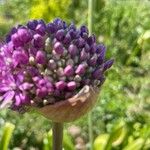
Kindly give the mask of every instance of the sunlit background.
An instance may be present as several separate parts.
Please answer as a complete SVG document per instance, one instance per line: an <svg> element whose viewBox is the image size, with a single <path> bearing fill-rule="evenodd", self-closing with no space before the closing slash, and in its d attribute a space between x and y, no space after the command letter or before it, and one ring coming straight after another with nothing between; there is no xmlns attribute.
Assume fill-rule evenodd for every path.
<svg viewBox="0 0 150 150"><path fill-rule="evenodd" d="M96 106L92 112L94 139L94 150L139 150L143 149L146 150L150 149L150 1L146 0L94 0L93 33L97 35L98 42L103 42L107 47L107 58L113 57L115 60L115 64L107 75L107 79L100 93L100 97ZM87 25L88 9L88 0L5 0L0 0L0 41L3 41L6 34L12 26L25 23L30 19L41 18L48 22L58 16L69 23L72 21L79 26L84 24ZM15 129L12 136L9 146L10 150L48 150L51 145L51 122L39 115L33 112L22 115L9 110L0 111L0 142L5 123L9 122L15 125ZM88 149L89 145L88 133L87 116L84 117L73 123L66 124L65 131L64 146L65 150L84 150Z"/></svg>

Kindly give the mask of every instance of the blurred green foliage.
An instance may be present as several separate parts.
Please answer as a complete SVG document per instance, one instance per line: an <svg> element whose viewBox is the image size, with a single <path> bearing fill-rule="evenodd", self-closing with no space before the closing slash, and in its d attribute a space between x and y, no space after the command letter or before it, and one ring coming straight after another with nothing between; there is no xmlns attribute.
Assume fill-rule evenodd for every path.
<svg viewBox="0 0 150 150"><path fill-rule="evenodd" d="M107 76L107 80L101 90L99 100L93 111L93 118L94 125L93 127L95 140L100 139L100 143L104 141L102 140L115 134L116 130L114 127L120 120L124 120L125 127L128 131L128 137L125 141L121 139L125 138L121 133L121 138L115 140L115 143L119 143L119 145L116 144L116 149L121 150L123 145L124 150L137 149L131 146L138 146L145 143L146 133L150 131L149 127L150 125L150 95L149 91L150 83L150 29L150 2L146 0L131 0L133 1L125 0L94 0L94 27L93 31L96 35L99 42L104 42L107 47L107 58L114 57L115 59L115 63L113 67L106 76ZM68 22L74 21L78 26L82 24L87 24L87 18L88 14L87 9L88 4L86 0L83 1L79 0L26 0L22 1L18 0L0 0L0 41L8 31L12 24L23 23L29 19L38 18L43 18L47 22L56 17L60 17ZM0 127L4 126L5 122L12 122L16 126L10 146L10 149L17 147L24 150L36 149L42 150L44 144L43 140L48 140L47 133L51 127L51 123L39 115L32 113L21 115L9 110L5 110L0 112ZM84 117L73 123L82 128L81 136L88 145L88 140L87 116ZM105 140L106 144L111 143L111 148L108 146L109 149L114 149L114 140ZM124 127L120 129L124 132ZM0 137L2 132L0 128ZM71 125L67 124L66 128Z"/></svg>
<svg viewBox="0 0 150 150"><path fill-rule="evenodd" d="M141 124L137 123L136 123L132 126L127 124L126 125L124 121L120 121L113 125L112 129L113 130L109 133L100 134L95 140L94 143L94 150L109 150L113 149L115 150L119 149L124 150L148 150L150 147L150 139L148 138L150 135L150 130L148 126L146 125L143 127L141 127Z"/></svg>

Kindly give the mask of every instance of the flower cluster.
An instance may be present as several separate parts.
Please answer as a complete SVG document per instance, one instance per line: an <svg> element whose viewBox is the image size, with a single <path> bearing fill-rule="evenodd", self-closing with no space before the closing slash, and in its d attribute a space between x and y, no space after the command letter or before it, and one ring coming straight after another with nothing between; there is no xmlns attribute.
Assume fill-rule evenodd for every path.
<svg viewBox="0 0 150 150"><path fill-rule="evenodd" d="M94 35L89 36L87 27L82 25L79 29L72 23L68 25L60 19L55 19L54 21L47 24L42 20L33 20L28 22L25 26L21 25L14 27L6 37L6 43L0 47L0 107L2 108L7 105L11 106L12 109L17 110L27 105L35 105L41 107L48 104L52 104L58 101L64 100L70 98L86 85L100 87L103 83L105 79L104 72L112 66L114 60L105 61L105 55L106 49L104 45L96 43L96 40Z"/></svg>

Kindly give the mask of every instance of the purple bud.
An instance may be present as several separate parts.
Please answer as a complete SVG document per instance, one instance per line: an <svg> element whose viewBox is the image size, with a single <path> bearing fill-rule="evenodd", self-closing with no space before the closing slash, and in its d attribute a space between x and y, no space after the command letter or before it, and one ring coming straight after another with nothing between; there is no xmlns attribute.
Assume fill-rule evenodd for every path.
<svg viewBox="0 0 150 150"><path fill-rule="evenodd" d="M23 51L19 51L19 48L18 50L13 52L14 65L17 66L19 64L27 64L29 60L27 54Z"/></svg>
<svg viewBox="0 0 150 150"><path fill-rule="evenodd" d="M70 35L72 39L76 39L79 38L79 32L78 31L74 31L72 28L69 32Z"/></svg>
<svg viewBox="0 0 150 150"><path fill-rule="evenodd" d="M47 32L51 34L55 33L56 31L56 25L55 27L54 23L48 23L46 29L47 27Z"/></svg>
<svg viewBox="0 0 150 150"><path fill-rule="evenodd" d="M41 87L45 86L46 82L44 79L40 79L38 82L38 85Z"/></svg>
<svg viewBox="0 0 150 150"><path fill-rule="evenodd" d="M86 52L90 52L90 46L87 44L86 43L84 48Z"/></svg>
<svg viewBox="0 0 150 150"><path fill-rule="evenodd" d="M78 51L77 47L73 44L71 44L68 49L69 52L71 56L75 56L76 55Z"/></svg>
<svg viewBox="0 0 150 150"><path fill-rule="evenodd" d="M39 19L38 22L38 24L41 24L45 29L46 27L46 25L43 19Z"/></svg>
<svg viewBox="0 0 150 150"><path fill-rule="evenodd" d="M19 86L19 89L23 91L26 90L30 90L33 86L34 85L26 82L22 84Z"/></svg>
<svg viewBox="0 0 150 150"><path fill-rule="evenodd" d="M76 82L74 81L70 81L72 82L67 83L67 89L70 91L72 91L76 89Z"/></svg>
<svg viewBox="0 0 150 150"><path fill-rule="evenodd" d="M31 35L27 29L18 29L18 32L17 32L20 39L20 41L22 41L24 43L28 42L32 39Z"/></svg>
<svg viewBox="0 0 150 150"><path fill-rule="evenodd" d="M11 41L11 35L17 32L17 28L15 27L13 27L10 32L6 35L6 41L7 43Z"/></svg>
<svg viewBox="0 0 150 150"><path fill-rule="evenodd" d="M81 33L81 37L83 34L83 33L87 33L88 35L88 30L86 26L83 25L83 27L82 25L80 29Z"/></svg>
<svg viewBox="0 0 150 150"><path fill-rule="evenodd" d="M64 44L69 44L71 42L71 38L70 34L66 34L66 35L63 41Z"/></svg>
<svg viewBox="0 0 150 150"><path fill-rule="evenodd" d="M97 63L101 65L104 61L105 57L106 49L102 49L102 50L99 55L97 61Z"/></svg>
<svg viewBox="0 0 150 150"><path fill-rule="evenodd" d="M42 36L38 34L35 34L33 38L34 38L33 43L35 47L40 48L44 46L44 41Z"/></svg>
<svg viewBox="0 0 150 150"><path fill-rule="evenodd" d="M93 54L96 52L96 47L97 49L96 43L95 43L91 45L90 49L90 53Z"/></svg>
<svg viewBox="0 0 150 150"><path fill-rule="evenodd" d="M41 64L45 64L46 62L46 55L44 51L38 51L36 55L36 59L35 57L37 63Z"/></svg>
<svg viewBox="0 0 150 150"><path fill-rule="evenodd" d="M27 23L27 27L32 30L34 30L36 27L38 23L38 21L36 20L32 20Z"/></svg>
<svg viewBox="0 0 150 150"><path fill-rule="evenodd" d="M55 83L56 89L60 90L64 90L66 87L66 82L62 81L57 82Z"/></svg>
<svg viewBox="0 0 150 150"><path fill-rule="evenodd" d="M32 47L28 49L29 52L32 56L36 56L37 50L36 48Z"/></svg>
<svg viewBox="0 0 150 150"><path fill-rule="evenodd" d="M74 74L74 70L72 66L71 65L67 65L69 66L66 66L64 70L64 74L67 76L72 76Z"/></svg>
<svg viewBox="0 0 150 150"><path fill-rule="evenodd" d="M38 76L36 76L31 79L36 83L38 83L41 78Z"/></svg>
<svg viewBox="0 0 150 150"><path fill-rule="evenodd" d="M103 71L105 71L110 68L113 64L114 63L114 59L111 59L107 61L104 63L104 66Z"/></svg>
<svg viewBox="0 0 150 150"><path fill-rule="evenodd" d="M20 39L18 34L16 33L12 35L11 38L12 41L15 47L18 47L23 45L23 44Z"/></svg>
<svg viewBox="0 0 150 150"><path fill-rule="evenodd" d="M68 28L70 29L68 30L71 30L75 31L76 29L76 25L75 27L74 23L71 23Z"/></svg>
<svg viewBox="0 0 150 150"><path fill-rule="evenodd" d="M97 54L95 54L90 58L89 63L90 66L95 66L97 62Z"/></svg>
<svg viewBox="0 0 150 150"><path fill-rule="evenodd" d="M97 44L96 53L100 54L102 51L106 51L106 47L102 44L99 44L98 46Z"/></svg>
<svg viewBox="0 0 150 150"><path fill-rule="evenodd" d="M82 48L85 46L85 40L83 38L79 38L77 41L77 47Z"/></svg>
<svg viewBox="0 0 150 150"><path fill-rule="evenodd" d="M48 92L46 87L41 87L43 88L40 88L36 90L36 95L41 98L43 98L48 95Z"/></svg>
<svg viewBox="0 0 150 150"><path fill-rule="evenodd" d="M100 79L102 75L102 70L100 68L96 69L92 74L92 78L93 77L96 79Z"/></svg>
<svg viewBox="0 0 150 150"><path fill-rule="evenodd" d="M84 32L85 33L82 33L81 37L87 41L88 37L88 34Z"/></svg>
<svg viewBox="0 0 150 150"><path fill-rule="evenodd" d="M28 67L28 71L29 73L32 77L40 75L39 74L39 73L38 69L34 67L30 67L29 69Z"/></svg>
<svg viewBox="0 0 150 150"><path fill-rule="evenodd" d="M84 48L83 48L80 54L80 61L82 61L87 60L90 56L90 54L86 52Z"/></svg>
<svg viewBox="0 0 150 150"><path fill-rule="evenodd" d="M44 28L46 27L41 24L38 24L36 28L36 32L41 35L44 36L45 35L45 31L46 29Z"/></svg>
<svg viewBox="0 0 150 150"><path fill-rule="evenodd" d="M85 71L85 66L82 64L80 64L77 68L75 72L75 73L79 75L83 75L84 74L86 70Z"/></svg>
<svg viewBox="0 0 150 150"><path fill-rule="evenodd" d="M54 45L54 49L57 54L63 54L64 50L64 49L63 45L59 42L56 42Z"/></svg>
<svg viewBox="0 0 150 150"><path fill-rule="evenodd" d="M87 42L89 45L93 45L91 44L95 43L96 40L94 35L90 36L87 40Z"/></svg>
<svg viewBox="0 0 150 150"><path fill-rule="evenodd" d="M53 23L54 23L57 29L58 30L63 28L64 27L64 23L63 22L60 18L55 18L57 19L54 19Z"/></svg>
<svg viewBox="0 0 150 150"><path fill-rule="evenodd" d="M58 39L56 40L62 41L64 39L65 35L65 31L62 29L61 29L57 31L55 37Z"/></svg>

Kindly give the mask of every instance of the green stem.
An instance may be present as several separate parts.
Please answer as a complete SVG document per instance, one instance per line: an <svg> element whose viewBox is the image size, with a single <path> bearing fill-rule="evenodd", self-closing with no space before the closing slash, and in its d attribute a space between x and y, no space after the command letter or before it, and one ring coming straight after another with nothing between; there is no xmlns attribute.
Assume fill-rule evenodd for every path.
<svg viewBox="0 0 150 150"><path fill-rule="evenodd" d="M93 1L95 0L88 0L88 24L89 34L91 35L92 34L93 22ZM92 122L92 113L90 112L88 116L88 120L89 134L90 148L90 150L93 150L93 137Z"/></svg>
<svg viewBox="0 0 150 150"><path fill-rule="evenodd" d="M53 132L53 150L62 150L63 136L63 124L62 123L58 123L54 122L53 125L53 130L52 128Z"/></svg>

